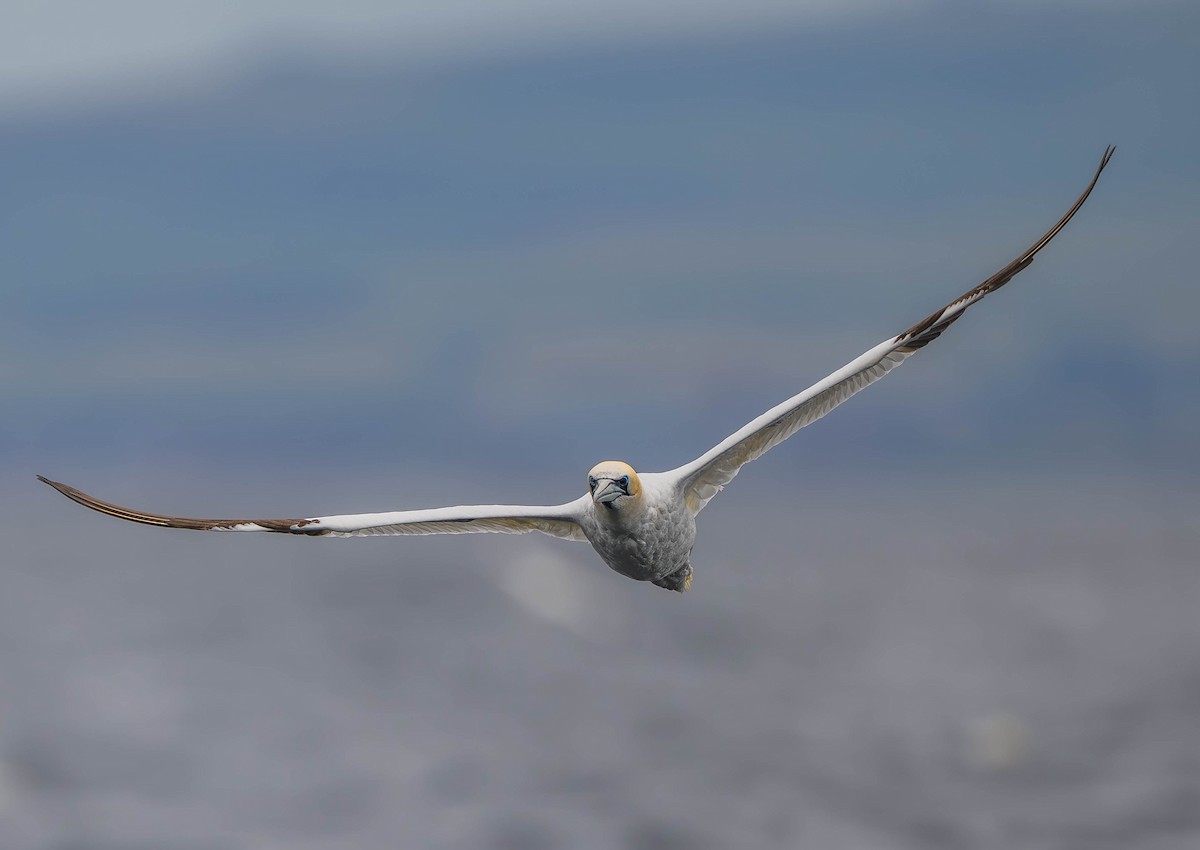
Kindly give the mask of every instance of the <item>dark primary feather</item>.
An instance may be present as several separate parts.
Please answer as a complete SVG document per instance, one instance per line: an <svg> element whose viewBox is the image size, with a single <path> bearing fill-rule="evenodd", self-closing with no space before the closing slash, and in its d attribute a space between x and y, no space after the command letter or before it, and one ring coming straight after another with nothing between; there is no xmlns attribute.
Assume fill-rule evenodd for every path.
<svg viewBox="0 0 1200 850"><path fill-rule="evenodd" d="M904 343L898 350L906 352L917 350L935 339L965 311L961 310L945 317L948 311L965 302L972 302L1004 286L1029 265L1037 254L1062 230L1084 204L1115 151L1115 146L1108 146L1091 181L1073 205L1057 223L1016 259L979 285L911 327L896 337L896 341Z"/></svg>
<svg viewBox="0 0 1200 850"><path fill-rule="evenodd" d="M198 530L222 530L245 524L254 524L267 531L296 534L317 535L329 534L328 530L320 529L305 530L304 526L313 524L313 520L300 518L294 519L204 519L169 516L136 511L100 500L74 488L38 475L38 479L55 489L68 498L88 508L113 517L155 526Z"/></svg>

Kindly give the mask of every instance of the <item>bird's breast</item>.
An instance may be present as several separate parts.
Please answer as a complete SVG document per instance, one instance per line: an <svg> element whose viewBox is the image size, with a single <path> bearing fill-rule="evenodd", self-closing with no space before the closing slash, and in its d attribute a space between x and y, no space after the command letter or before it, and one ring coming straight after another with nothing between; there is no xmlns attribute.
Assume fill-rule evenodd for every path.
<svg viewBox="0 0 1200 850"><path fill-rule="evenodd" d="M585 532L594 549L612 569L635 580L650 581L672 574L687 564L695 535L694 518L680 499L676 505L671 499L655 498L648 494L645 504L637 512L611 511L605 508L596 509L591 521L585 525Z"/></svg>

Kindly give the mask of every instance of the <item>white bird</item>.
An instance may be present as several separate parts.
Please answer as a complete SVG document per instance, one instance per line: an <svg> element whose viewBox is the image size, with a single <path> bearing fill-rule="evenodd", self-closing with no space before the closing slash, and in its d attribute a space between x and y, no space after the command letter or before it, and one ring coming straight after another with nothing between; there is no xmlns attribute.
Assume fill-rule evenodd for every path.
<svg viewBox="0 0 1200 850"><path fill-rule="evenodd" d="M1059 233L1085 202L1115 150L1108 147L1090 183L1064 216L1028 249L993 276L898 335L889 338L809 388L764 413L691 462L670 471L639 474L625 462L603 461L588 472L588 493L575 500L555 506L484 505L291 519L194 519L146 513L103 502L66 485L37 477L69 498L96 511L133 522L176 528L222 531L259 531L331 537L389 535L457 534L478 532L523 533L537 531L564 539L589 542L609 567L626 577L682 592L692 585L690 557L695 537L695 517L741 468L879 379L940 335L972 305L1010 281Z"/></svg>

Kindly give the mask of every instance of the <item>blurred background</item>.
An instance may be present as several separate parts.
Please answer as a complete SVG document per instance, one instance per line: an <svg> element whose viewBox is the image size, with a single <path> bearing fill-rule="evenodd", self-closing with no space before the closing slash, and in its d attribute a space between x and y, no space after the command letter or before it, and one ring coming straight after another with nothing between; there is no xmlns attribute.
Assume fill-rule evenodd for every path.
<svg viewBox="0 0 1200 850"><path fill-rule="evenodd" d="M1193 848L1200 844L1200 399L1197 277L1200 7L1188 2L939 2L935 0L703 0L193 3L9 3L0 30L0 479L0 846L20 850L273 850L277 848ZM904 368L747 469L702 515L692 591L683 597L612 574L586 546L528 536L334 541L156 531L87 513L33 480L38 472L132 507L199 516L299 516L478 502L562 502L580 495L589 466L612 456L647 471L672 467L991 274L1047 228L1074 200L1109 142L1119 150L1087 207L1029 270Z"/></svg>

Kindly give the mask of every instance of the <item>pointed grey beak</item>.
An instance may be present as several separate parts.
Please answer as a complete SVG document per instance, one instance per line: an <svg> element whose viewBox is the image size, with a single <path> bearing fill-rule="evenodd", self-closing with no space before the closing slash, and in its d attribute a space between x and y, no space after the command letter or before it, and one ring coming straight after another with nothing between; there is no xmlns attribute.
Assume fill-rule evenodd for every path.
<svg viewBox="0 0 1200 850"><path fill-rule="evenodd" d="M614 501L621 496L628 495L627 491L615 481L610 479L606 480L602 479L601 483L593 494L593 498L597 503L608 504Z"/></svg>

